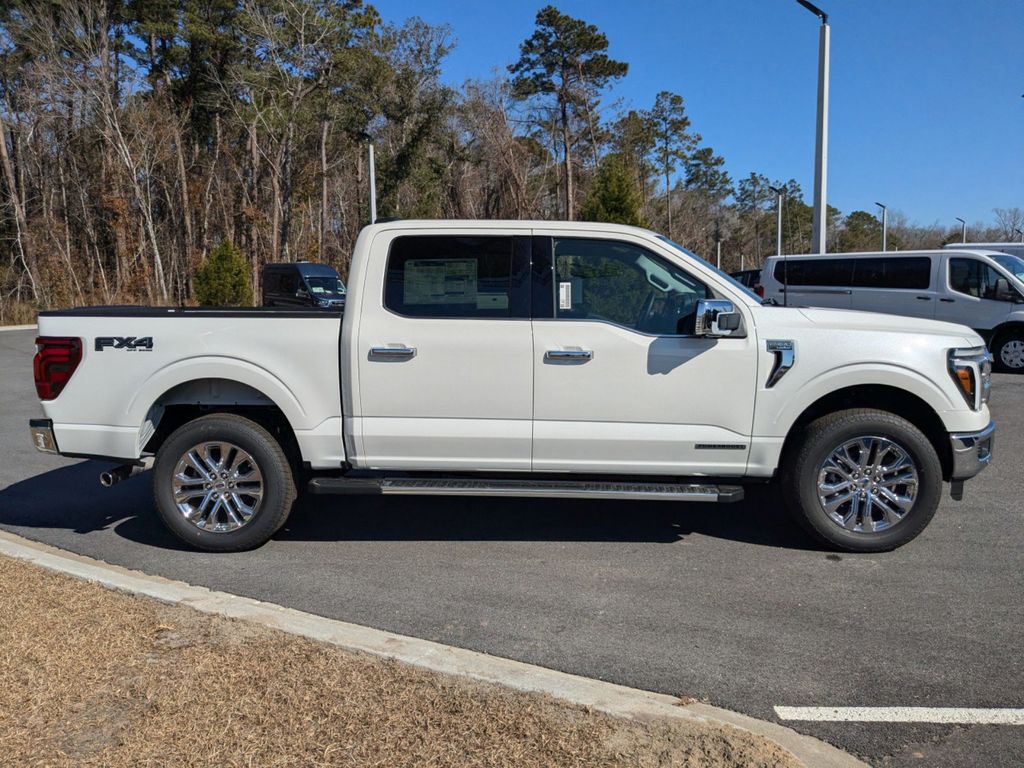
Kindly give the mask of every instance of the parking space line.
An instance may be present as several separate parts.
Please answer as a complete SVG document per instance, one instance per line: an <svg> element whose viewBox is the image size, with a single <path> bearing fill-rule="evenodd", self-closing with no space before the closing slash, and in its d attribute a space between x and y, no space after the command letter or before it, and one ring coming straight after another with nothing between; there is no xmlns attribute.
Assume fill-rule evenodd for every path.
<svg viewBox="0 0 1024 768"><path fill-rule="evenodd" d="M971 708L949 707L798 707L774 706L775 714L782 720L849 722L930 723L947 724L1024 725L1024 708Z"/></svg>
<svg viewBox="0 0 1024 768"><path fill-rule="evenodd" d="M32 324L29 325L0 326L0 332L11 331L15 331L36 329L38 325Z"/></svg>

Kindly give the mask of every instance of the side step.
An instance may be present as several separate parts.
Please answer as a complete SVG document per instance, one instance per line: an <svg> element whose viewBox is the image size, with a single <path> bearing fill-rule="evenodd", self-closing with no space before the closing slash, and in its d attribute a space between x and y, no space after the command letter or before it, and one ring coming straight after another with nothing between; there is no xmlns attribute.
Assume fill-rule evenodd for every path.
<svg viewBox="0 0 1024 768"><path fill-rule="evenodd" d="M310 479L307 489L314 494L326 494L449 495L654 500L716 502L722 503L741 501L745 495L742 486L692 483L601 482L596 481L480 479L410 478L323 477Z"/></svg>

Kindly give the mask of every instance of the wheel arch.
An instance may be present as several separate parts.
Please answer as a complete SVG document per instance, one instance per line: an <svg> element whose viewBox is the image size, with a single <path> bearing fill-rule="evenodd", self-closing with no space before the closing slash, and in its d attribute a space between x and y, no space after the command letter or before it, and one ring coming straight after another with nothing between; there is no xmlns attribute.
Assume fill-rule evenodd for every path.
<svg viewBox="0 0 1024 768"><path fill-rule="evenodd" d="M920 429L935 449L941 463L944 479L949 479L952 473L953 463L952 449L946 428L938 414L930 404L917 395L895 386L878 384L859 384L838 389L820 397L800 413L790 428L783 443L782 456L784 461L800 438L800 434L807 425L824 415L852 408L869 408L889 412L906 419Z"/></svg>
<svg viewBox="0 0 1024 768"><path fill-rule="evenodd" d="M260 425L276 438L286 453L293 461L301 462L302 456L293 426L286 413L274 399L250 384L227 378L209 377L181 382L171 387L157 397L148 408L140 433L141 450L145 453L155 453L172 433L183 425L202 416L215 413L230 413L245 417Z"/></svg>
<svg viewBox="0 0 1024 768"><path fill-rule="evenodd" d="M994 347L997 341L1009 332L1015 332L1024 333L1024 321L1017 320L1013 320L1002 323L987 334L987 345L994 351Z"/></svg>

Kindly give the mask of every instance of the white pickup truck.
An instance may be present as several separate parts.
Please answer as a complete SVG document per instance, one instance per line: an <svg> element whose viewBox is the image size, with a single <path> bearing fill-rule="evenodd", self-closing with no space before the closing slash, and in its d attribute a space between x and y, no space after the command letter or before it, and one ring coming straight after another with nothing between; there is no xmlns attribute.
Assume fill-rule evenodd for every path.
<svg viewBox="0 0 1024 768"><path fill-rule="evenodd" d="M156 505L169 530L197 548L226 551L258 547L282 526L301 487L320 494L376 493L607 498L634 500L736 502L748 484L778 481L782 498L807 530L830 545L852 551L890 550L914 538L932 518L947 480L954 495L991 460L994 430L988 407L991 359L979 335L963 326L920 319L769 304L711 265L656 233L627 226L533 221L399 221L366 226L355 245L345 312L111 307L41 312L34 373L45 417L29 425L37 449L118 462L100 478L107 485L151 467Z"/></svg>

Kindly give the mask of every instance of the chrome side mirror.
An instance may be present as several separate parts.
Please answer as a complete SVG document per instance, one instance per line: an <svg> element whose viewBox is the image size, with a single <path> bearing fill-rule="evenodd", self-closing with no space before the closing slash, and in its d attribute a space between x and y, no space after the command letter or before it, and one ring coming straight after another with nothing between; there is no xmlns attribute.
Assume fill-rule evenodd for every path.
<svg viewBox="0 0 1024 768"><path fill-rule="evenodd" d="M715 299L705 299L698 301L696 314L695 329L695 335L710 338L728 337L741 328L741 316L731 301Z"/></svg>

